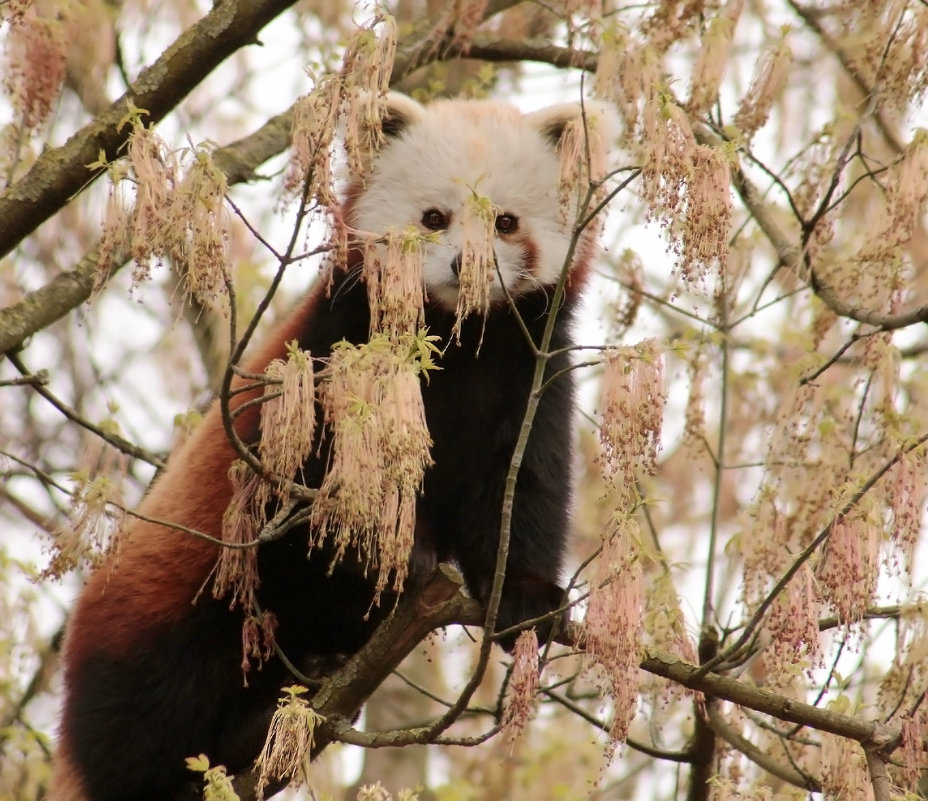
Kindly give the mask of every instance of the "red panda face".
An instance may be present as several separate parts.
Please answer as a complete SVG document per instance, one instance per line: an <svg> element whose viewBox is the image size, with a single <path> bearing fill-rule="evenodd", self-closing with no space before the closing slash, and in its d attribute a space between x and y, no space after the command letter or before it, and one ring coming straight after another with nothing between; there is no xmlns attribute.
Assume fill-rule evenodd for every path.
<svg viewBox="0 0 928 801"><path fill-rule="evenodd" d="M569 250L574 215L560 205L558 197L560 171L557 144L566 122L579 116L579 106L565 106L526 115L507 105L484 101L438 101L426 108L402 95L390 94L384 128L388 140L376 155L351 211L350 224L361 232L378 236L414 227L429 238L424 247L423 278L429 301L455 309L462 261L473 248L475 202L492 211L478 228L484 246L492 248L490 302L504 300L503 284L514 298L537 287L552 287L560 278Z"/></svg>

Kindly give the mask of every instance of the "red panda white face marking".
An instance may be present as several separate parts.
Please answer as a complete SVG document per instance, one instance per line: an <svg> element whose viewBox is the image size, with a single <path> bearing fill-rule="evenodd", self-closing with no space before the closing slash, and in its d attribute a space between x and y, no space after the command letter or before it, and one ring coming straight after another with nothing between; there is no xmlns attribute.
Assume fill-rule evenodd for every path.
<svg viewBox="0 0 928 801"><path fill-rule="evenodd" d="M465 242L465 224L474 195L489 199L496 214L492 247L498 273L491 276L490 301L501 301L505 297L499 278L514 297L541 286L551 287L558 281L569 249L573 218L560 207L558 193L560 172L557 142L565 122L580 115L578 105L562 106L526 115L509 106L495 102L442 100L425 107L404 96L391 93L388 100L387 142L376 155L351 213L350 225L363 232L377 236L414 226L435 240L425 246L423 276L429 300L454 310L458 297L458 279Z"/></svg>

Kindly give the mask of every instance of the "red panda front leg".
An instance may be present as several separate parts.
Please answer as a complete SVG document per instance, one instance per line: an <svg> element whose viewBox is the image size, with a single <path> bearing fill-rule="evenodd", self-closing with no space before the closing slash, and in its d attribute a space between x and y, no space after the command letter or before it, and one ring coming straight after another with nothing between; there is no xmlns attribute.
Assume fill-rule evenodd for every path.
<svg viewBox="0 0 928 801"><path fill-rule="evenodd" d="M565 591L558 583L562 567L568 534L571 478L570 451L570 433L562 421L569 418L570 390L563 393L553 393L539 408L517 478L509 534L507 567L497 614L495 630L502 631L522 623L549 615L565 604ZM503 492L510 465L507 461L500 466L497 501L485 522L484 534L460 549L457 557L468 585L476 597L486 606L489 600L496 570ZM566 615L554 615L534 625L540 642L545 642L559 624L566 621ZM500 639L500 645L511 652L517 632Z"/></svg>

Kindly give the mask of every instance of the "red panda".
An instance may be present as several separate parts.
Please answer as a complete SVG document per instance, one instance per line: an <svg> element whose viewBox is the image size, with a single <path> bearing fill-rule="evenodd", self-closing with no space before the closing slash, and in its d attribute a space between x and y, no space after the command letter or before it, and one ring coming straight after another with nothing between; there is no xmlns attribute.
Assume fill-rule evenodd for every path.
<svg viewBox="0 0 928 801"><path fill-rule="evenodd" d="M538 344L551 313L556 312L545 383L519 472L512 515L508 564L498 616L498 631L546 614L563 604L562 575L571 493L571 423L574 393L569 357L572 317L593 256L596 234L587 226L571 246L575 213L565 213L558 158L567 127L585 112L577 105L563 105L529 114L489 101L438 101L426 107L402 95L389 94L382 126L385 142L347 192L341 213L350 229L378 234L414 226L428 237L424 255L425 325L443 349L438 367L421 385L432 456L417 503L410 581L444 559L458 564L470 593L485 603L492 586L506 477L529 396L536 359L528 335ZM64 702L49 801L161 801L178 796L190 780L184 758L204 753L233 773L248 767L260 750L281 686L294 680L274 656L242 682L242 611L206 591L219 554L215 544L136 518L123 533L120 548L93 574L72 612L64 648ZM356 652L391 608L389 600L372 607L373 587L355 559L346 558L331 570L327 554L308 550L305 526L258 548L259 604L277 618L275 641L294 663ZM167 520L219 537L231 493L229 470L236 455L224 432L217 403L199 427L171 457L139 509L148 518ZM322 365L340 340L362 344L369 336L371 314L365 288L357 273L365 252L355 244L343 266L331 265L298 307L243 366L248 373L260 373L295 340ZM488 310L459 320L457 309L464 206L476 191L491 199L495 217L493 246L496 274L490 277ZM304 464L300 480L317 488L325 477L326 453L320 448ZM569 259L567 290L561 309L552 308L553 291ZM243 438L253 445L261 437L256 414ZM585 114L605 113L590 103Z"/></svg>

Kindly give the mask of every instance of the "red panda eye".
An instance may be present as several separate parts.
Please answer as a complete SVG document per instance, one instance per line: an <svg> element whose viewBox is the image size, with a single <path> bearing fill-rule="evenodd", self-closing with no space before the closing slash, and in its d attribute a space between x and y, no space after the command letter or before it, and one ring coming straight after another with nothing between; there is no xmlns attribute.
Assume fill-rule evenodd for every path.
<svg viewBox="0 0 928 801"><path fill-rule="evenodd" d="M440 210L432 208L425 211L422 217L422 225L426 228L433 231L442 230L448 227L448 216Z"/></svg>
<svg viewBox="0 0 928 801"><path fill-rule="evenodd" d="M495 226L498 233L503 234L511 234L518 230L518 218L514 215L507 213L501 214L496 217Z"/></svg>

